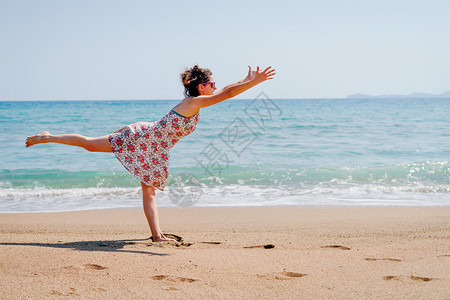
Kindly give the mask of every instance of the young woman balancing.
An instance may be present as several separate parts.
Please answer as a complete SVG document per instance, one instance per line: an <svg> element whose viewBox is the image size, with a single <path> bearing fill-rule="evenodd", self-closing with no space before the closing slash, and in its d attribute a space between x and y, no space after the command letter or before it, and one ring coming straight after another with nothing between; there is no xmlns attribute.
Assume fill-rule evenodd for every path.
<svg viewBox="0 0 450 300"><path fill-rule="evenodd" d="M227 86L215 94L216 89L214 79L210 70L200 68L196 65L182 73L181 77L185 90L185 98L160 120L156 122L141 122L125 126L109 135L101 137L87 137L77 134L71 134L53 135L46 131L27 138L26 147L42 143L57 143L81 147L93 152L113 152L118 159L129 172L141 181L143 196L143 207L154 241L170 241L174 240L164 236L160 229L155 194L156 189L163 190L166 184L168 173L170 150L182 137L186 136L195 130L198 121L201 108L213 105L240 94L249 89L267 80L272 79L276 71L271 67L261 70L258 66L255 72L250 66L247 77L242 80Z"/></svg>

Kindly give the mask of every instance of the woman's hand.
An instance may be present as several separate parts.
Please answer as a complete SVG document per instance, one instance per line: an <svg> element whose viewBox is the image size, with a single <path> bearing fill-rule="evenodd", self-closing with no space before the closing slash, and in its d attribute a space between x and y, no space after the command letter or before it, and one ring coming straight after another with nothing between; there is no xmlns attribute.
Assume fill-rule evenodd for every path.
<svg viewBox="0 0 450 300"><path fill-rule="evenodd" d="M258 83L264 82L262 81L273 79L273 77L275 74L275 70L271 67L266 68L266 69L261 71L258 65L256 71L252 70L251 66L248 66L249 68L248 74L244 81L244 82L257 79Z"/></svg>
<svg viewBox="0 0 450 300"><path fill-rule="evenodd" d="M273 77L275 74L275 68L274 70L271 66L269 67L268 67L262 71L260 69L258 65L256 71L252 71L250 76L254 77L250 80L254 80L260 83L267 80L273 79ZM249 74L250 74L251 68L250 66Z"/></svg>

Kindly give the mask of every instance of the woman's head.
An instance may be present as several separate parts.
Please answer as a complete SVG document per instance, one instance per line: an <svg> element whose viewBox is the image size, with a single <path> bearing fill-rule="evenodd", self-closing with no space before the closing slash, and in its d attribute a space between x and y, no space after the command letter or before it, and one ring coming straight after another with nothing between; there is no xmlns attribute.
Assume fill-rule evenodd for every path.
<svg viewBox="0 0 450 300"><path fill-rule="evenodd" d="M201 68L197 65L189 69L180 74L182 82L185 88L184 95L187 97L196 97L200 95L203 90L212 90L211 94L215 89L210 83L213 82L212 73L209 69L205 69Z"/></svg>

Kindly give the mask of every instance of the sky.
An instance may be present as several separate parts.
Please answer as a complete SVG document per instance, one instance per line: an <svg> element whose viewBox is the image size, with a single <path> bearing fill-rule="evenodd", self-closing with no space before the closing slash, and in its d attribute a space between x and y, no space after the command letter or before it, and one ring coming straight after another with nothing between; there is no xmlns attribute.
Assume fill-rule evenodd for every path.
<svg viewBox="0 0 450 300"><path fill-rule="evenodd" d="M420 92L439 94L450 90L450 0L407 1L400 0L352 1L321 0L273 1L186 1L44 0L0 0L0 101L31 100L106 100L183 99L183 88L178 74L195 64L211 69L219 89L246 76L248 66L273 66L277 71L275 78L244 93L238 98L251 99L261 92L274 99L341 98L357 93L376 95Z"/></svg>

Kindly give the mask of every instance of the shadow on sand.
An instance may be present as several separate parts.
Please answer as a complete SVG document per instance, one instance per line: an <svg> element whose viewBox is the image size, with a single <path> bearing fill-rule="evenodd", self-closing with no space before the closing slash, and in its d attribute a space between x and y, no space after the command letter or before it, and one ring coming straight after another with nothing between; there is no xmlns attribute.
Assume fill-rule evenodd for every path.
<svg viewBox="0 0 450 300"><path fill-rule="evenodd" d="M98 251L107 252L130 253L152 255L161 256L165 256L169 254L157 253L147 251L127 249L123 248L128 245L133 246L133 245L142 247L146 247L152 245L151 240L148 238L146 239L115 240L91 241L67 242L49 243L12 243L0 242L0 245L13 246L29 246L42 247L59 248L70 249L78 251Z"/></svg>

